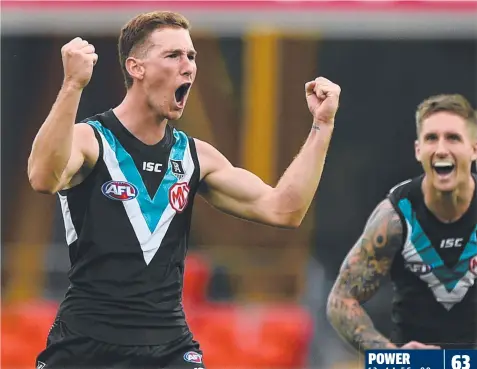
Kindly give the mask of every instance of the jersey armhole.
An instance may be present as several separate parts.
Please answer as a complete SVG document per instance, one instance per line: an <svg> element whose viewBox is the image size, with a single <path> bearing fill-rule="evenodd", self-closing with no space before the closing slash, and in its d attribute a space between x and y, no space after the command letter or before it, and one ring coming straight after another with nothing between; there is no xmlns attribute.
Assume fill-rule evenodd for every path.
<svg viewBox="0 0 477 369"><path fill-rule="evenodd" d="M94 126L88 123L90 122L87 121L84 121L77 123L78 124L82 123L87 124L93 129L93 132L98 143L99 147L98 154L98 158L95 164L92 169L87 175L85 179L82 182L75 186L68 189L60 190L58 193L63 196L66 196L66 194L78 188L80 188L92 178L93 178L95 173L96 173L99 163L100 159L101 161L103 157L103 147L102 140L100 134Z"/></svg>
<svg viewBox="0 0 477 369"><path fill-rule="evenodd" d="M191 182L193 181L194 182L190 184L195 186L197 189L200 184L200 163L198 157L197 151L194 138L188 136L188 141L190 149L191 156L194 164L194 174L192 175Z"/></svg>

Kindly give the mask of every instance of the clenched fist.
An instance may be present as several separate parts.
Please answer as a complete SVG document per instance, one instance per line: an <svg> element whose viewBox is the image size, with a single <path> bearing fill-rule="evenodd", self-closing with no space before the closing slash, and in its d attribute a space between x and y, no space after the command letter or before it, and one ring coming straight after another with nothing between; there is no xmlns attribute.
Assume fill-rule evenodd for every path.
<svg viewBox="0 0 477 369"><path fill-rule="evenodd" d="M98 60L98 56L95 52L94 46L78 37L63 46L61 50L64 72L64 84L68 84L80 89L84 88L89 82L91 78L94 66Z"/></svg>
<svg viewBox="0 0 477 369"><path fill-rule="evenodd" d="M314 120L314 124L333 126L335 115L338 109L341 87L336 84L323 77L319 77L312 81L305 84L305 88L306 98L310 112L312 113Z"/></svg>

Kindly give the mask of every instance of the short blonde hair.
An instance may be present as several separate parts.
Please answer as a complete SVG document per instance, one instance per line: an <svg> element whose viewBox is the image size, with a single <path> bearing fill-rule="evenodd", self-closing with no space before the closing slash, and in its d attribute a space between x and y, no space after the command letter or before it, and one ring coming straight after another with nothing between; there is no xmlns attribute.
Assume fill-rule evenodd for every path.
<svg viewBox="0 0 477 369"><path fill-rule="evenodd" d="M471 133L474 138L477 138L477 114L476 112L468 100L460 94L442 94L427 98L427 99L420 103L416 111L416 124L417 136L419 137L422 127L423 121L430 116L439 112L446 112L454 114L463 118L467 123Z"/></svg>

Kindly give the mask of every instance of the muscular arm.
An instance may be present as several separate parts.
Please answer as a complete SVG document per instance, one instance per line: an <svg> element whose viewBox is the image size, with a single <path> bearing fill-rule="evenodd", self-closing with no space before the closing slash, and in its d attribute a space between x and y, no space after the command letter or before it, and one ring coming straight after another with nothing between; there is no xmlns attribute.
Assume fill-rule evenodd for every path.
<svg viewBox="0 0 477 369"><path fill-rule="evenodd" d="M82 179L82 173L87 172L79 169L93 167L99 153L99 147L94 135L92 128L85 124L75 125L75 121L81 93L80 89L65 85L60 91L56 101L34 140L28 163L28 176L33 189L39 192L52 194L64 188L69 187L71 183L79 183Z"/></svg>
<svg viewBox="0 0 477 369"><path fill-rule="evenodd" d="M377 291L384 277L388 274L394 257L402 245L403 239L403 230L400 218L392 206L389 200L384 200L377 207L369 219L361 237L349 253L343 263L338 277L328 299L327 314L330 322L342 338L361 351L369 349L396 348L391 342L376 330L370 318L361 305L373 296Z"/></svg>
<svg viewBox="0 0 477 369"><path fill-rule="evenodd" d="M76 116L83 89L91 78L93 68L98 58L93 45L77 37L62 47L61 51L64 73L63 85L49 114L35 138L28 162L28 174L29 180L34 190L44 193L54 193L64 188L70 187L79 183L83 180L84 176L96 162L99 152L99 145L95 138L92 128L85 124L75 125Z"/></svg>
<svg viewBox="0 0 477 369"><path fill-rule="evenodd" d="M332 127L324 127L320 131L312 130L299 153L285 172L276 186L272 188L255 175L243 169L235 167L219 152L209 144L196 140L197 149L201 166L201 174L203 178L203 185L201 189L202 196L215 207L229 214L245 219L268 225L290 228L298 227L305 215L312 201L321 177L332 132Z"/></svg>

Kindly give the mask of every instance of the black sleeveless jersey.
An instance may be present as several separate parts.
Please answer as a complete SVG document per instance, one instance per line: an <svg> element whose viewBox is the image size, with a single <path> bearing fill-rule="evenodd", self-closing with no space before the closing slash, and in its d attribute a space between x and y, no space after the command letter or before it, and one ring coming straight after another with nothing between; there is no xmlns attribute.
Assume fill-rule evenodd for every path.
<svg viewBox="0 0 477 369"><path fill-rule="evenodd" d="M181 301L185 257L187 250L193 200L199 184L199 166L194 140L182 132L167 126L164 138L156 145L146 145L137 139L124 127L111 110L85 120L94 130L100 149L99 158L93 170L80 185L59 193L64 220L71 265L69 273L70 286L60 307L58 316L73 330L98 340L115 344L134 345L160 345L190 335L185 319Z"/></svg>
<svg viewBox="0 0 477 369"><path fill-rule="evenodd" d="M441 223L426 206L421 188L423 176L402 183L391 190L389 198L401 218L405 232L403 248L396 256L391 269L391 277L394 287L394 293L392 313L393 329L391 340L397 344L402 344L415 340L423 343L438 344L444 348L473 348L477 341L477 288L475 284L477 274L477 197L475 193L469 209L458 221L451 223Z"/></svg>

